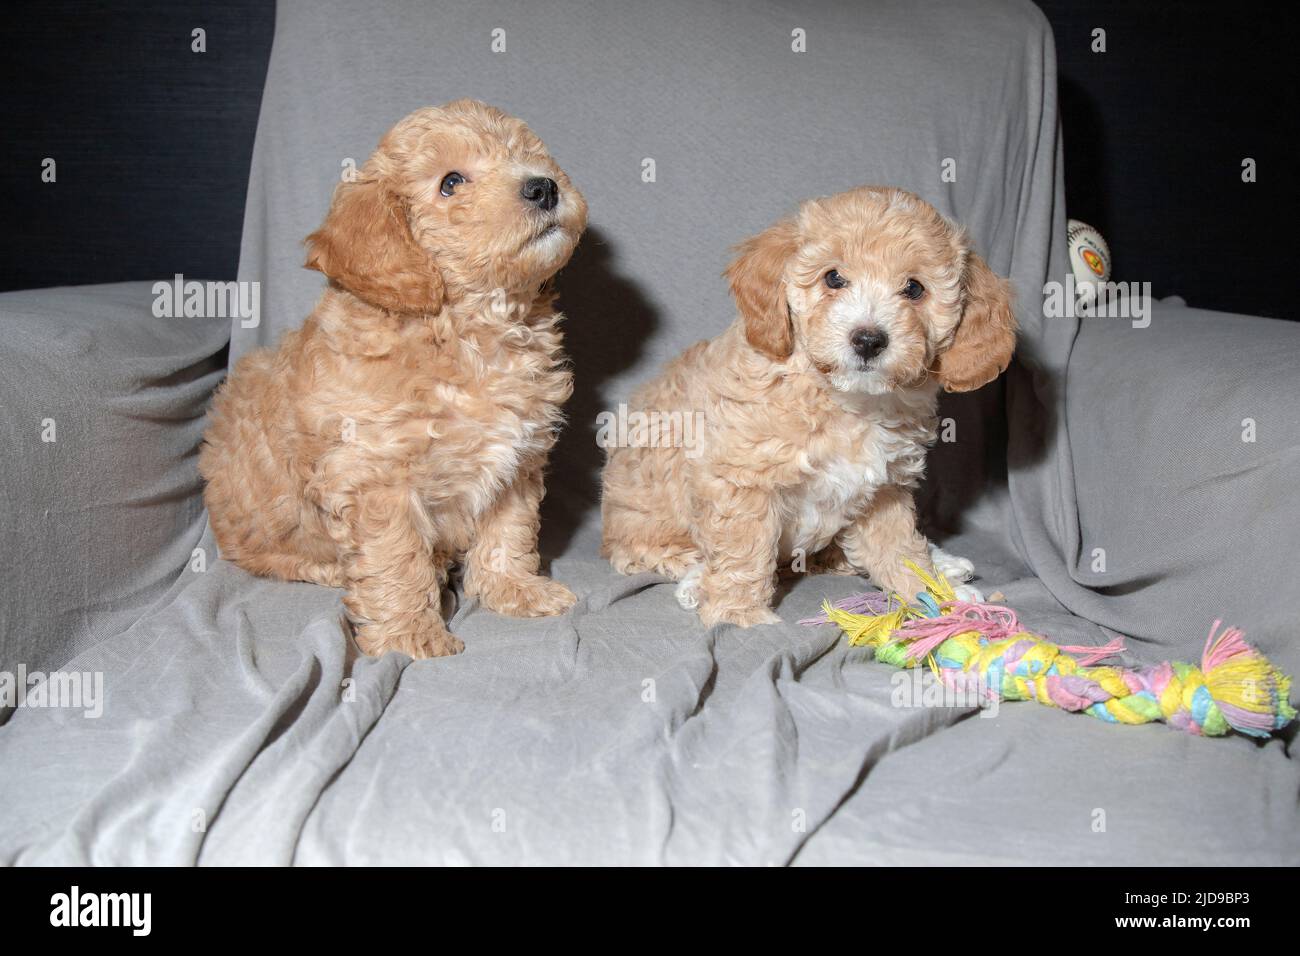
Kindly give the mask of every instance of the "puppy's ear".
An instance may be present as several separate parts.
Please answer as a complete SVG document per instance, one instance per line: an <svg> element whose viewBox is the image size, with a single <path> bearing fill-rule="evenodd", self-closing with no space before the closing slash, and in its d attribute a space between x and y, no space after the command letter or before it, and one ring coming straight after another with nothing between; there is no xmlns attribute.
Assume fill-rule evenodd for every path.
<svg viewBox="0 0 1300 956"><path fill-rule="evenodd" d="M397 312L439 312L445 294L441 276L431 257L412 238L402 203L377 179L340 183L336 189L328 215L320 228L307 237L308 254L305 267L317 270L370 305Z"/></svg>
<svg viewBox="0 0 1300 956"><path fill-rule="evenodd" d="M934 370L937 379L948 392L961 392L976 389L996 378L1009 365L1015 345L1016 324L1011 305L1011 291L1009 282L995 274L981 257L970 252L963 278L963 313L952 343L938 358Z"/></svg>
<svg viewBox="0 0 1300 956"><path fill-rule="evenodd" d="M737 255L724 274L728 280L743 319L746 337L751 346L773 359L780 360L789 357L793 349L793 334L784 281L785 266L798 247L798 230L793 220L784 220L737 246Z"/></svg>

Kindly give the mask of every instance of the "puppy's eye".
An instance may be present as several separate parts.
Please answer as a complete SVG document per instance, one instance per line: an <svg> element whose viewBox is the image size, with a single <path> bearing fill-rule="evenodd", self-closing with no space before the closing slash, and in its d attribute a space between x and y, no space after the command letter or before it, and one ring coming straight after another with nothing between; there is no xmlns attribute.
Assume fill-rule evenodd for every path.
<svg viewBox="0 0 1300 956"><path fill-rule="evenodd" d="M907 298L914 300L921 298L925 291L924 286L914 279L909 279L903 288L901 294Z"/></svg>
<svg viewBox="0 0 1300 956"><path fill-rule="evenodd" d="M841 276L836 269L832 269L825 274L824 279L826 285L832 289L839 289L844 287L848 284L848 280Z"/></svg>
<svg viewBox="0 0 1300 956"><path fill-rule="evenodd" d="M451 172L444 177L441 183L440 190L441 195L445 197L449 197L453 195L456 187L466 181L464 176L458 172Z"/></svg>

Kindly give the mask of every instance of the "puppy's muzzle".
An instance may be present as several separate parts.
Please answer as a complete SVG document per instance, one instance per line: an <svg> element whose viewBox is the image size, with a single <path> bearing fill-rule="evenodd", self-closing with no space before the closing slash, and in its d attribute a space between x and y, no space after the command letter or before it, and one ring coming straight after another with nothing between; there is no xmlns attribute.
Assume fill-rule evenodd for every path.
<svg viewBox="0 0 1300 956"><path fill-rule="evenodd" d="M864 361L869 361L877 356L886 349L889 343L889 337L886 331L874 328L861 327L854 330L849 337L850 345L859 358Z"/></svg>
<svg viewBox="0 0 1300 956"><path fill-rule="evenodd" d="M544 177L531 177L524 182L521 189L521 196L527 202L545 211L552 211L559 202L559 192L557 183L552 179Z"/></svg>

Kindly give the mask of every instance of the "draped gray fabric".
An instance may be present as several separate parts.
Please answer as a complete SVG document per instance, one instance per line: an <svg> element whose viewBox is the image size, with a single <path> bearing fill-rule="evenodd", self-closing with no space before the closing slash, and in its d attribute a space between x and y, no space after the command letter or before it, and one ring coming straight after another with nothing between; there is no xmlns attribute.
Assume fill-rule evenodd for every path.
<svg viewBox="0 0 1300 956"><path fill-rule="evenodd" d="M230 337L228 319L155 318L150 282L0 293L0 432L6 452L0 462L0 670L13 672L20 664L33 671L53 668L129 626L165 592L191 557L206 523L194 459L204 426L207 402L224 373L223 351Z"/></svg>
<svg viewBox="0 0 1300 956"><path fill-rule="evenodd" d="M240 279L262 283L262 326L233 329L232 358L300 323L321 291L322 277L302 269L301 239L320 223L345 161L363 162L385 129L413 108L471 94L527 119L586 194L592 227L559 283L578 386L548 484L542 547L554 574L580 594L579 606L561 619L509 621L462 600L450 626L467 644L463 656L431 661L359 658L339 624L339 591L256 579L222 561L181 575L151 611L67 665L106 676L105 714L94 720L66 710L19 710L0 735L0 782L0 862L855 863L1297 863L1300 853L1295 797L1300 775L1281 741L1197 740L1158 726L1123 728L1020 703L984 720L967 709L906 706L897 674L801 618L865 585L848 578L800 577L780 590L781 626L704 631L655 576L619 577L598 556L596 419L683 347L723 329L733 314L720 274L732 245L814 196L871 181L911 188L969 228L976 248L1017 286L1020 359L1001 383L945 403L958 440L935 448L924 501L931 530L976 562L985 590L1001 589L1027 625L1066 643L1102 643L1116 628L1137 638L1130 659L1194 658L1219 607L1280 661L1295 668L1296 643L1281 621L1288 585L1276 576L1296 519L1281 486L1295 464L1296 414L1284 367L1297 342L1289 326L1159 304L1146 330L1118 321L1044 317L1042 284L1065 276L1064 213L1052 33L1029 2L929 3L590 3L330 3L281 2L248 195ZM1256 442L1239 441L1243 418L1258 421Z"/></svg>

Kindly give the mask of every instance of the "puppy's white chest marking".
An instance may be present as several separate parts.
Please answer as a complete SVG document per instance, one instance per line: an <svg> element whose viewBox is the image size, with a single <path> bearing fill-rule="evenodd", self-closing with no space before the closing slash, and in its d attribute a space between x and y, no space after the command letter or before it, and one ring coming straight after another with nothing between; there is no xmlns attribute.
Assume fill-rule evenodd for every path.
<svg viewBox="0 0 1300 956"><path fill-rule="evenodd" d="M780 555L782 562L792 560L798 550L806 557L827 546L833 539L860 511L875 491L886 482L888 461L882 448L862 448L862 454L854 457L838 456L812 466L814 470L804 482L787 490L782 496L782 528Z"/></svg>
<svg viewBox="0 0 1300 956"><path fill-rule="evenodd" d="M782 562L792 560L797 550L807 557L825 547L860 514L878 489L888 484L911 484L923 474L927 428L922 422L908 428L880 422L863 430L837 451L821 459L804 462L805 480L782 495L782 529L780 555Z"/></svg>

